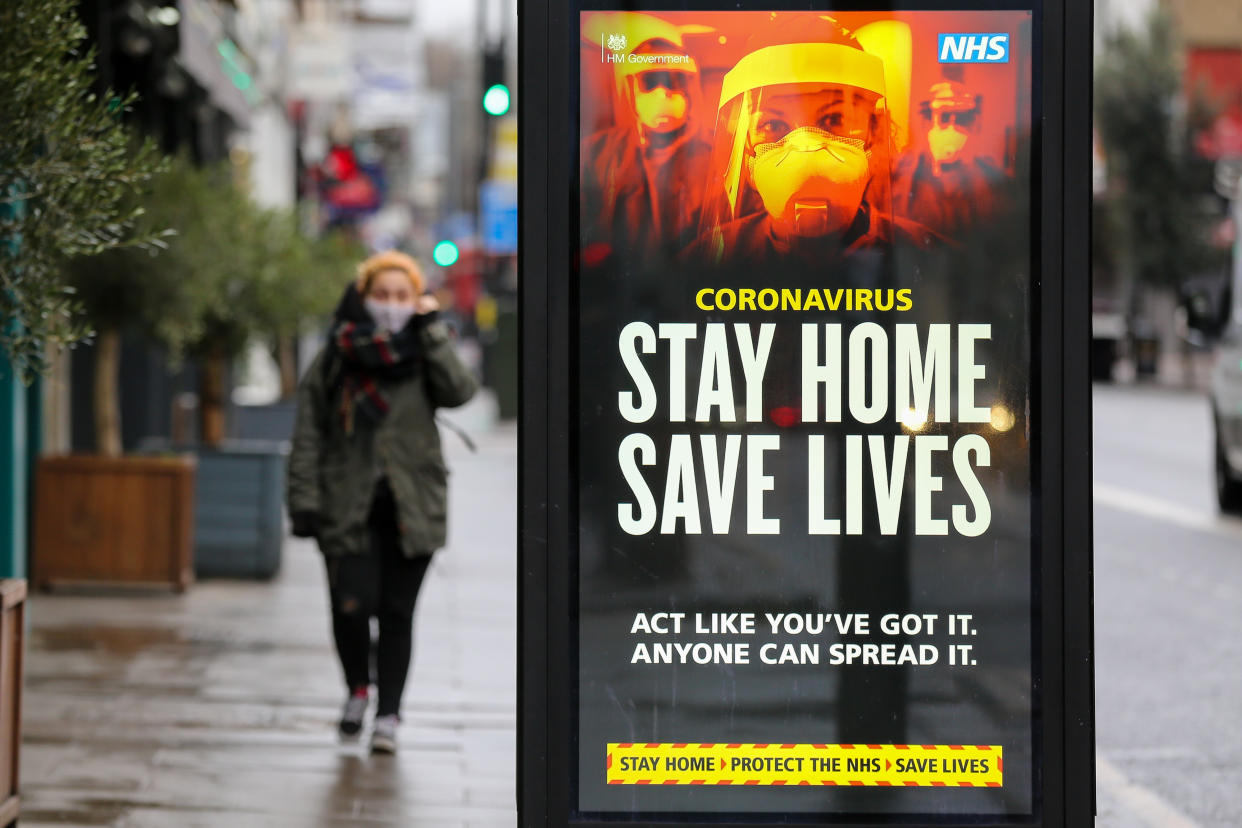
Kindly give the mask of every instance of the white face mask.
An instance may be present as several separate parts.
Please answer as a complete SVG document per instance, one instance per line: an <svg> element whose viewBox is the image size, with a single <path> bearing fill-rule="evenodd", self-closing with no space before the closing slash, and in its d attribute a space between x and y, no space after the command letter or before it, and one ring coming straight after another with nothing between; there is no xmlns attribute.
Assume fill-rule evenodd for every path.
<svg viewBox="0 0 1242 828"><path fill-rule="evenodd" d="M869 158L861 140L836 137L814 128L798 128L779 141L760 148L752 167L753 182L776 229L783 236L819 236L842 231L851 224L858 212L869 180Z"/></svg>
<svg viewBox="0 0 1242 828"><path fill-rule="evenodd" d="M364 306L378 327L394 333L403 329L415 312L414 306L409 304L376 301L371 299L364 299Z"/></svg>
<svg viewBox="0 0 1242 828"><path fill-rule="evenodd" d="M934 161L940 164L948 164L957 161L967 141L967 134L961 129L955 126L937 126L929 130L927 138L930 152Z"/></svg>
<svg viewBox="0 0 1242 828"><path fill-rule="evenodd" d="M671 131L679 128L685 123L688 106L686 96L678 92L672 92L662 87L658 87L648 92L638 92L635 97L635 109L640 121L646 128L659 132Z"/></svg>

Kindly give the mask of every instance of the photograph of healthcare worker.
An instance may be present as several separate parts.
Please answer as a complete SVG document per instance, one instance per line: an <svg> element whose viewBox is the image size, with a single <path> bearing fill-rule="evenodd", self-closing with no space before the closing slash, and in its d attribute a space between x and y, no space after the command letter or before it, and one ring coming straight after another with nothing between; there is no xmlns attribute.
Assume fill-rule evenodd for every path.
<svg viewBox="0 0 1242 828"><path fill-rule="evenodd" d="M983 98L958 81L942 80L933 84L919 107L927 148L916 154L909 154L902 159L895 186L897 211L949 238L958 239L981 222L994 216L998 208L1002 187L1007 177L1003 169L981 149L978 138L983 111Z"/></svg>
<svg viewBox="0 0 1242 828"><path fill-rule="evenodd" d="M583 242L592 248L592 259L601 262L617 255L632 260L667 259L692 241L697 231L702 190L710 147L703 138L696 115L701 103L698 65L685 49L681 28L649 14L597 15L584 33L613 68L613 122L583 139L581 151L581 215Z"/></svg>
<svg viewBox="0 0 1242 828"><path fill-rule="evenodd" d="M794 259L823 265L858 251L888 245L897 233L913 234L894 226L891 210L892 127L887 103L884 59L864 49L854 35L829 16L776 15L749 39L746 53L724 77L701 233L692 252L710 262L761 262Z"/></svg>

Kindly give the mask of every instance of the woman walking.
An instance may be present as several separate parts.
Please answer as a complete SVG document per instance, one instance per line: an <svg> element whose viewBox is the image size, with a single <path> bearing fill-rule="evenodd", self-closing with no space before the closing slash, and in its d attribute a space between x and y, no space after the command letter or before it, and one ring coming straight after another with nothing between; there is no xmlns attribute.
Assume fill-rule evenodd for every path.
<svg viewBox="0 0 1242 828"><path fill-rule="evenodd" d="M326 561L334 638L348 692L338 729L343 739L358 737L376 684L377 706L371 742L372 752L396 752L401 699L411 659L413 614L420 587L433 553L445 544L447 475L434 418L436 408L459 406L471 398L477 387L473 376L458 360L445 324L437 319L437 301L425 293L422 272L410 257L392 250L364 260L334 313L328 344L309 366L299 387L296 423L288 469L287 498L294 536L315 538ZM372 645L370 618L378 619L378 640Z"/></svg>

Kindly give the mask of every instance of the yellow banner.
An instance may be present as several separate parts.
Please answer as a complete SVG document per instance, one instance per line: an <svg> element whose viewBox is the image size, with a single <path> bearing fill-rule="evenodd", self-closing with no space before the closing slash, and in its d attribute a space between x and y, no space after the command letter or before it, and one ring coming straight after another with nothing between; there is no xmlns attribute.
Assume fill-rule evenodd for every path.
<svg viewBox="0 0 1242 828"><path fill-rule="evenodd" d="M1004 779L1001 746L937 745L788 744L662 743L608 743L607 776L608 784L695 785L779 785L958 787L1001 787Z"/></svg>

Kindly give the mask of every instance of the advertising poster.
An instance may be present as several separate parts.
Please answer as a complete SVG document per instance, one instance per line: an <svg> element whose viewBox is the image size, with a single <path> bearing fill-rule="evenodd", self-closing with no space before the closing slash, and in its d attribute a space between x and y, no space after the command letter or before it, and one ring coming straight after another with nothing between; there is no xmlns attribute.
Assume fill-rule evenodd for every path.
<svg viewBox="0 0 1242 828"><path fill-rule="evenodd" d="M578 15L579 95L566 103L579 125L574 286L574 538L572 796L578 817L692 819L694 814L913 820L920 815L1017 823L1039 815L1040 725L1038 400L1032 400L1032 329L1038 304L1031 148L1038 21L1035 11L736 12L590 11Z"/></svg>

